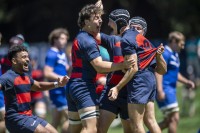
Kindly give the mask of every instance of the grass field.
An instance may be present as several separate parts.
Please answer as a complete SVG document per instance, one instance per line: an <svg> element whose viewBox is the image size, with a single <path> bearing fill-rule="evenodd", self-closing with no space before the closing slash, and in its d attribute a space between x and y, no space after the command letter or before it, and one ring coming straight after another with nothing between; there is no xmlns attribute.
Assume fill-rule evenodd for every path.
<svg viewBox="0 0 200 133"><path fill-rule="evenodd" d="M197 133L197 132L200 127L200 97L199 99L200 95L200 87L197 87L199 88L195 91L196 93L195 102L196 108L196 112L194 116L192 117L186 116L188 117L184 116L185 117L181 116L180 115L180 120L178 128L178 132L176 133ZM116 128L110 128L108 132L109 133L123 133L123 131L121 127L120 126ZM180 110L180 112L182 108L182 104L181 100L182 102L181 91L182 91L181 86L177 91L179 104ZM162 114L158 109L156 104L156 115L157 121L161 121L163 117L162 118ZM167 133L167 130L164 130L163 133Z"/></svg>

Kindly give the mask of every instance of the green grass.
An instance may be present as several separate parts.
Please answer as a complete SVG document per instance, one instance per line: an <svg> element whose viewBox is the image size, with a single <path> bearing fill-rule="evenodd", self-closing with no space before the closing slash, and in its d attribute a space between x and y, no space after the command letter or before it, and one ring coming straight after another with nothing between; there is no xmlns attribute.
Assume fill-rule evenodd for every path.
<svg viewBox="0 0 200 133"><path fill-rule="evenodd" d="M200 94L200 87L197 87L199 88L195 91L196 93L195 102L196 108L196 112L194 116L193 117L185 116L180 116L180 119L177 133L197 133L197 132L200 127L200 98L199 100ZM181 110L182 108L182 104L181 100L182 102L181 92L182 90L180 86L177 90L178 101L179 101L180 112L183 110ZM109 133L123 133L123 131L121 127L117 127L115 128L110 128L108 132ZM161 121L163 118L163 116L159 109L157 108L157 104L156 107L156 115L157 121ZM163 133L167 133L167 130L164 130Z"/></svg>

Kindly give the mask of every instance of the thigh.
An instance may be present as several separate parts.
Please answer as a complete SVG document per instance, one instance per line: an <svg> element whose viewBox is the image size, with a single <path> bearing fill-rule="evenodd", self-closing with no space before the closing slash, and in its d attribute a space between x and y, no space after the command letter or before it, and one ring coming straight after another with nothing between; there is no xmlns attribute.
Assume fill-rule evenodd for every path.
<svg viewBox="0 0 200 133"><path fill-rule="evenodd" d="M100 114L98 128L98 132L101 133L107 133L108 130L112 122L116 117L117 115L111 112L106 110L100 109Z"/></svg>
<svg viewBox="0 0 200 133"><path fill-rule="evenodd" d="M78 113L79 111L80 118L82 122L82 126L85 127L89 128L92 127L97 127L98 123L99 113L99 107L97 106L93 106L85 108L79 110Z"/></svg>
<svg viewBox="0 0 200 133"><path fill-rule="evenodd" d="M143 121L143 118L145 110L145 104L132 104L128 103L128 110L129 116L131 120L134 124L138 124L136 123Z"/></svg>
<svg viewBox="0 0 200 133"><path fill-rule="evenodd" d="M152 122L156 121L155 120L155 113L154 102L148 102L145 108L144 120L147 121L148 120Z"/></svg>
<svg viewBox="0 0 200 133"><path fill-rule="evenodd" d="M68 112L69 122L69 131L72 133L80 133L82 128L82 125L81 120L79 116L79 113L78 112L74 112L70 111Z"/></svg>

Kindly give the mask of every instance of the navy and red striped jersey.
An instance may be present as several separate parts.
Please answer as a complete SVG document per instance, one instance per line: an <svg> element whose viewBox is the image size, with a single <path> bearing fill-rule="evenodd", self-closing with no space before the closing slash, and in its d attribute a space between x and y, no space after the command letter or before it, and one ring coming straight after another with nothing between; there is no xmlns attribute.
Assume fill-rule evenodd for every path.
<svg viewBox="0 0 200 133"><path fill-rule="evenodd" d="M121 47L121 37L112 35L112 36L104 34L105 33L101 33L101 40L100 45L101 45L107 49L110 56L110 58L111 62L118 63L123 62L124 60ZM107 75L107 83L105 83L109 86L110 84L110 86L114 86L118 84L123 77L124 75L124 74L121 70L119 71L112 72ZM124 90L123 88L119 94L120 97L127 96L127 91L125 87Z"/></svg>
<svg viewBox="0 0 200 133"><path fill-rule="evenodd" d="M2 88L1 88L4 94L5 107L6 111L6 119L11 119L15 120L22 115L26 115L30 116L32 115L32 111L30 106L31 98L30 94L31 88L32 84L33 86L34 81L29 75L25 73L21 75L15 72L11 69L12 70L9 70L4 74L0 77L0 83L2 86Z"/></svg>
<svg viewBox="0 0 200 133"><path fill-rule="evenodd" d="M82 79L82 80L95 82L96 75L97 73L96 71L90 63L92 60L100 56L100 52L96 41L91 34L88 33L84 31L80 31L73 42L72 49L72 66L73 68L72 73L70 78L74 80L77 80Z"/></svg>
<svg viewBox="0 0 200 133"><path fill-rule="evenodd" d="M137 54L138 60L138 66L139 70L143 70L149 67L155 67L156 63L156 62L155 58L154 58L156 54L157 48L155 48L153 44L147 39L142 35L137 32L134 28L132 28L125 31L122 36L122 49L123 55L126 55Z"/></svg>

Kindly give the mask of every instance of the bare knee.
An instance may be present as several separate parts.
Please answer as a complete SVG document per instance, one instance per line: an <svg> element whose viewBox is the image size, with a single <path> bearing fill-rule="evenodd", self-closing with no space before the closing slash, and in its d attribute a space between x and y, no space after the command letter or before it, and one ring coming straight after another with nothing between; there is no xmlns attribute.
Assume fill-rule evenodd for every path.
<svg viewBox="0 0 200 133"><path fill-rule="evenodd" d="M169 121L169 123L178 124L179 120L179 116L178 113L174 113L176 114L171 115Z"/></svg>

